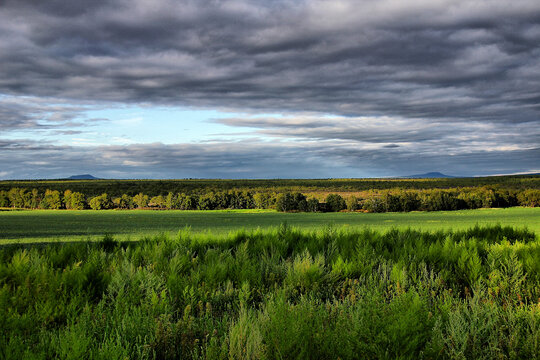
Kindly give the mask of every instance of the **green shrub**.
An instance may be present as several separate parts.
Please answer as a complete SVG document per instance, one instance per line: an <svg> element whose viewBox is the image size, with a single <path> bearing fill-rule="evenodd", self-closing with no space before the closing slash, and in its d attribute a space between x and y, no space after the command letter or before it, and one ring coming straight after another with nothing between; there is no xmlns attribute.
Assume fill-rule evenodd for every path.
<svg viewBox="0 0 540 360"><path fill-rule="evenodd" d="M132 242L118 243L110 235L97 242L7 246L0 249L0 358L177 359L230 359L333 358L348 359L487 358L534 359L540 352L538 338L540 319L538 304L540 293L539 239L531 231L494 226L455 231L426 232L394 229L383 233L367 229L361 231L330 228L309 233L283 225L270 231L239 231L224 237L180 231L175 239L162 234Z"/></svg>
<svg viewBox="0 0 540 360"><path fill-rule="evenodd" d="M306 249L302 254L297 255L292 262L287 265L287 274L285 280L285 284L298 289L302 292L306 292L318 289L324 279L325 271L324 257L320 254L313 258Z"/></svg>
<svg viewBox="0 0 540 360"><path fill-rule="evenodd" d="M326 197L325 201L326 205L326 211L334 212L338 212L347 208L346 203L342 196L338 194L330 194Z"/></svg>

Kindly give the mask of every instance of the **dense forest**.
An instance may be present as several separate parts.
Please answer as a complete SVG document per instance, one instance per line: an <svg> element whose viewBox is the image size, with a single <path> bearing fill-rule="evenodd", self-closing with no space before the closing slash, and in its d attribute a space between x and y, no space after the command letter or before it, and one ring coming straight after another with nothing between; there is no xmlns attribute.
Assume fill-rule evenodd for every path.
<svg viewBox="0 0 540 360"><path fill-rule="evenodd" d="M420 190L431 189L448 189L468 187L494 186L506 189L518 190L529 189L540 189L540 175L519 175L517 176L500 176L469 178L404 179L276 179L254 180L198 179L174 180L26 180L0 181L0 191L8 191L13 188L37 189L39 193L44 193L47 189L56 190L62 193L67 190L83 193L88 197L92 197L106 193L112 197L119 197L125 194L131 196L143 193L151 197L172 193L176 194L180 193L201 195L210 192L228 191L273 192L279 193L286 192L299 192L317 196L321 193L354 193L377 190L402 189Z"/></svg>
<svg viewBox="0 0 540 360"><path fill-rule="evenodd" d="M33 209L71 209L76 210L91 209L95 210L116 209L170 209L193 210L242 209L274 209L285 212L336 212L346 210L352 211L383 212L433 211L521 206L540 207L540 189L510 189L499 186L484 186L451 189L425 189L417 190L397 188L388 190L372 190L364 193L360 196L355 193L344 196L337 193L330 193L321 199L314 195L308 195L298 192L253 192L246 190L209 191L205 193L169 193L165 195L150 196L141 192L133 196L126 194L114 197L106 193L94 196L71 190L60 191L48 189L42 192L35 188L31 190L24 188L12 188L8 191L0 190L0 208Z"/></svg>

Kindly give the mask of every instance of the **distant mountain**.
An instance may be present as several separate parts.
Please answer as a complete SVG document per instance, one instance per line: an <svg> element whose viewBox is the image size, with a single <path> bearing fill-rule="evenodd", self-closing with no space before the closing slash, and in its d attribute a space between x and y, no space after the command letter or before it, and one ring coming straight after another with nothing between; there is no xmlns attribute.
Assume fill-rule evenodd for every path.
<svg viewBox="0 0 540 360"><path fill-rule="evenodd" d="M88 174L83 174L81 175L73 175L66 179L70 180L89 180L100 179Z"/></svg>
<svg viewBox="0 0 540 360"><path fill-rule="evenodd" d="M428 172L428 173L412 175L408 176L402 176L401 178L413 179L428 178L453 178L454 176L445 175L445 174L438 172Z"/></svg>

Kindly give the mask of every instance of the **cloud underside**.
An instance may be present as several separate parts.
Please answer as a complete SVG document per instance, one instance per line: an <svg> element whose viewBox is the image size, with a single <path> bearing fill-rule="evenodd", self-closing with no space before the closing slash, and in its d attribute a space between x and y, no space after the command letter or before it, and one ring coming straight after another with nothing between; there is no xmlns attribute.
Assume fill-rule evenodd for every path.
<svg viewBox="0 0 540 360"><path fill-rule="evenodd" d="M540 104L540 6L536 0L500 1L372 1L238 1L226 2L204 1L96 1L70 1L68 5L58 1L41 2L19 0L5 2L0 8L0 87L4 93L24 95L49 96L82 100L138 102L279 111L313 111L345 115L364 116L378 115L432 118L458 118L513 121L537 121Z"/></svg>
<svg viewBox="0 0 540 360"><path fill-rule="evenodd" d="M250 1L246 0L220 1L46 1L6 0L0 4L0 104L0 131L6 144L0 156L13 176L56 176L77 164L85 165L84 172L103 171L105 176L119 170L121 176L168 177L201 176L292 177L330 176L337 171L344 176L393 175L421 171L442 170L461 175L513 172L539 168L540 118L540 6L537 0L495 1L351 1ZM117 103L156 106L188 106L246 113L245 117L218 120L223 124L240 129L249 129L253 138L245 143L223 141L209 144L133 145L123 147L65 148L69 155L60 156L62 146L13 140L8 132L51 129L60 134L74 134L96 120L82 116L87 105L104 108ZM34 164L27 170L10 159L31 159L35 147L43 147L65 170ZM279 113L285 116L263 117L259 113ZM190 161L180 149L184 149L195 161Z"/></svg>
<svg viewBox="0 0 540 360"><path fill-rule="evenodd" d="M470 175L505 174L538 169L536 159L540 158L540 148L520 150L496 150L449 154L428 152L409 151L391 147L386 147L370 150L337 141L292 143L283 143L251 141L219 143L168 145L158 143L121 146L82 147L58 146L22 141L14 143L0 142L0 149L3 159L3 178L10 178L10 174L17 173L23 178L53 178L64 177L91 169L94 175L111 178L292 178L389 176L399 174L408 175L411 170L424 172L436 170L451 174Z"/></svg>

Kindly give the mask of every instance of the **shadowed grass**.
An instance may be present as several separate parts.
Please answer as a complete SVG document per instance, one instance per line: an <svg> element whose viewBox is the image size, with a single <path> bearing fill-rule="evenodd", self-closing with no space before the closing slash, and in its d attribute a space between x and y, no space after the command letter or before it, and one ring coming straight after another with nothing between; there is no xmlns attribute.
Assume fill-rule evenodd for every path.
<svg viewBox="0 0 540 360"><path fill-rule="evenodd" d="M222 235L241 228L252 230L258 228L267 229L285 222L292 226L304 229L322 229L330 224L355 229L367 227L383 231L392 228L412 228L432 231L444 229L463 229L476 225L500 224L505 226L526 227L536 232L540 232L540 208L510 208L506 209L491 209L439 212L386 213L378 214L352 213L281 213L270 211L239 210L233 211L141 211L137 210L127 211L57 211L49 210L0 212L0 243L52 241L76 241L100 238L109 233L114 233L117 239L125 240L164 233L172 235L187 226L194 232L206 232Z"/></svg>

